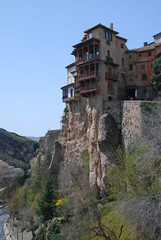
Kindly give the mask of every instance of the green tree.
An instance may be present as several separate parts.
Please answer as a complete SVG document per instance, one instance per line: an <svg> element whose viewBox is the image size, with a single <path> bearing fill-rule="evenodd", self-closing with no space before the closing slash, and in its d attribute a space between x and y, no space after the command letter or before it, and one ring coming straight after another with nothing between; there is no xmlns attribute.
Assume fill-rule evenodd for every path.
<svg viewBox="0 0 161 240"><path fill-rule="evenodd" d="M115 200L122 214L127 217L128 221L132 223L132 225L136 227L138 231L138 235L143 237L143 239L154 239L158 240L160 229L160 218L158 213L161 202L160 174L161 166L160 167L161 156L159 152L155 149L151 143L150 148L145 138L144 140L144 144L140 138L137 144L130 145L128 149L126 155L121 154L121 150L117 148L116 155L115 165L112 165L110 172L108 175L109 182L108 189L109 198L112 200Z"/></svg>
<svg viewBox="0 0 161 240"><path fill-rule="evenodd" d="M152 75L151 80L151 84L156 92L160 91L161 89L161 57L157 59L153 62L152 67L153 72Z"/></svg>
<svg viewBox="0 0 161 240"><path fill-rule="evenodd" d="M43 223L51 219L55 216L55 212L56 208L55 206L56 202L56 194L54 190L53 178L52 177L49 173L44 183L44 185L42 191L40 195L40 197L37 202L38 206L38 209L37 207L36 212L40 217Z"/></svg>
<svg viewBox="0 0 161 240"><path fill-rule="evenodd" d="M38 155L36 164L33 170L32 176L31 179L31 185L29 191L29 199L31 204L36 201L37 201L37 198L42 189L44 182L48 173L48 168L50 164L51 160L51 154L49 150L48 149L45 153L45 155L44 160L40 153L39 155Z"/></svg>
<svg viewBox="0 0 161 240"><path fill-rule="evenodd" d="M102 223L102 210L100 202L92 191L90 186L89 179L89 167L86 163L82 166L76 165L71 165L71 177L72 185L70 189L68 197L68 201L63 204L64 208L68 210L66 217L67 219L66 224L62 228L63 234L67 236L67 239L78 239L76 240L92 239L97 240L95 239L115 240L119 240L122 234L122 230L123 226L120 226L121 228L118 236L116 236L115 232L107 226Z"/></svg>

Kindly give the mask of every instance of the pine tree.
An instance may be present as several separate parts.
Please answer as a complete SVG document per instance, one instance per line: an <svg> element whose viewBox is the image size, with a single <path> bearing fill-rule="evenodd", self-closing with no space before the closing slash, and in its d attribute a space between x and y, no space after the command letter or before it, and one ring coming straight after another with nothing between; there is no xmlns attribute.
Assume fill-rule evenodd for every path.
<svg viewBox="0 0 161 240"><path fill-rule="evenodd" d="M55 214L56 193L55 193L54 189L53 180L50 174L49 174L46 179L44 183L44 186L41 194L39 199L37 203L38 205L38 209L37 207L36 212L40 217L43 223L53 218Z"/></svg>

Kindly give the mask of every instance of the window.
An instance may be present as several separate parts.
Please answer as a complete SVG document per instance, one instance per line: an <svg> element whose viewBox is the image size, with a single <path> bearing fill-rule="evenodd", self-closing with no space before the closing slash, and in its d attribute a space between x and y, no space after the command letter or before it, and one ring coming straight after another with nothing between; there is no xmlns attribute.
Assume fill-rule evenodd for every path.
<svg viewBox="0 0 161 240"><path fill-rule="evenodd" d="M112 82L110 82L112 81L108 82L108 93L109 93L113 94L114 92L114 86Z"/></svg>
<svg viewBox="0 0 161 240"><path fill-rule="evenodd" d="M130 79L131 83L133 80L131 77Z"/></svg>
<svg viewBox="0 0 161 240"><path fill-rule="evenodd" d="M122 66L124 66L124 58L122 58Z"/></svg>
<svg viewBox="0 0 161 240"><path fill-rule="evenodd" d="M123 73L121 74L122 82L126 81L125 80L125 74Z"/></svg>
<svg viewBox="0 0 161 240"><path fill-rule="evenodd" d="M64 89L66 90L63 90L63 98L68 98L68 89Z"/></svg>
<svg viewBox="0 0 161 240"><path fill-rule="evenodd" d="M89 39L92 38L92 32L88 34L88 37Z"/></svg>
<svg viewBox="0 0 161 240"><path fill-rule="evenodd" d="M106 31L104 31L103 35L106 40Z"/></svg>
<svg viewBox="0 0 161 240"><path fill-rule="evenodd" d="M73 97L73 89L70 89L70 97Z"/></svg>
<svg viewBox="0 0 161 240"><path fill-rule="evenodd" d="M124 44L121 44L121 48L124 48Z"/></svg>
<svg viewBox="0 0 161 240"><path fill-rule="evenodd" d="M141 64L141 69L145 69L145 64Z"/></svg>
<svg viewBox="0 0 161 240"><path fill-rule="evenodd" d="M148 56L151 56L151 52L148 52Z"/></svg>
<svg viewBox="0 0 161 240"><path fill-rule="evenodd" d="M142 80L147 80L147 74L143 74L142 76Z"/></svg>
<svg viewBox="0 0 161 240"><path fill-rule="evenodd" d="M106 31L104 31L103 36L107 41L112 41L112 34Z"/></svg>
<svg viewBox="0 0 161 240"><path fill-rule="evenodd" d="M141 53L138 55L141 56Z"/></svg>
<svg viewBox="0 0 161 240"><path fill-rule="evenodd" d="M112 35L113 34L109 33L108 34L109 39L108 40L112 41Z"/></svg>
<svg viewBox="0 0 161 240"><path fill-rule="evenodd" d="M110 50L107 50L107 56L110 57Z"/></svg>
<svg viewBox="0 0 161 240"><path fill-rule="evenodd" d="M130 54L129 56L130 60L132 57Z"/></svg>
<svg viewBox="0 0 161 240"><path fill-rule="evenodd" d="M129 66L129 70L132 71L133 69L133 65L131 63Z"/></svg>

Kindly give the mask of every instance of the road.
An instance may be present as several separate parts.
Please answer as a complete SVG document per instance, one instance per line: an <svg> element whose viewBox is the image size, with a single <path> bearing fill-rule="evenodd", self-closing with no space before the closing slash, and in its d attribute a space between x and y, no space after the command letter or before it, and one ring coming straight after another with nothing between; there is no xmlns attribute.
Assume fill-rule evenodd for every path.
<svg viewBox="0 0 161 240"><path fill-rule="evenodd" d="M5 238L3 230L2 225L7 215L6 214L3 208L1 208L0 211L0 240L6 240L6 238Z"/></svg>

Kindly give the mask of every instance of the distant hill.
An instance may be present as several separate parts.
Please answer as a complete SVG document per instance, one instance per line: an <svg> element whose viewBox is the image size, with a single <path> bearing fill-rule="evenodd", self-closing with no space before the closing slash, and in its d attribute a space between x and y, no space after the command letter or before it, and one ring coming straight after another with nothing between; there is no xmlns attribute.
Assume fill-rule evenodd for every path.
<svg viewBox="0 0 161 240"><path fill-rule="evenodd" d="M11 132L9 132L1 128L0 129L0 159L5 162L12 166L17 167L22 167L28 163L30 163L29 162L35 154L36 150L39 146L39 143L30 139L26 137L20 136L15 133Z"/></svg>
<svg viewBox="0 0 161 240"><path fill-rule="evenodd" d="M26 137L28 138L38 142L40 139L40 137L28 136Z"/></svg>

